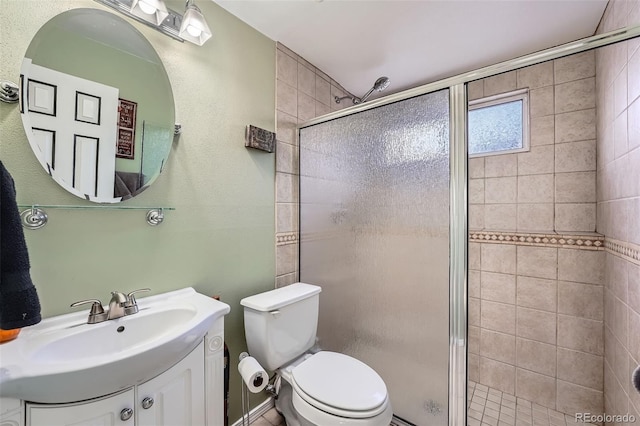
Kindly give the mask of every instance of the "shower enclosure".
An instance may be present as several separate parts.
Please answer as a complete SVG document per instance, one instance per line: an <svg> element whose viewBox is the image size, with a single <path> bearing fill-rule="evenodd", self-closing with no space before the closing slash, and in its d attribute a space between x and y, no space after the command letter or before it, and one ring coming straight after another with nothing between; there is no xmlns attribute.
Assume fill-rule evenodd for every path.
<svg viewBox="0 0 640 426"><path fill-rule="evenodd" d="M322 286L318 335L322 349L339 351L363 360L379 373L387 385L397 424L463 426L467 419L467 259L468 231L466 126L467 106L466 83L614 43L640 35L640 26L595 36L436 82L330 114L299 126L300 159L300 281Z"/></svg>
<svg viewBox="0 0 640 426"><path fill-rule="evenodd" d="M301 281L322 286L318 335L323 348L353 355L373 367L385 379L396 416L415 424L446 425L448 416L449 317L450 215L450 91L445 89L300 129L300 157ZM424 325L420 334L413 333L415 323Z"/></svg>

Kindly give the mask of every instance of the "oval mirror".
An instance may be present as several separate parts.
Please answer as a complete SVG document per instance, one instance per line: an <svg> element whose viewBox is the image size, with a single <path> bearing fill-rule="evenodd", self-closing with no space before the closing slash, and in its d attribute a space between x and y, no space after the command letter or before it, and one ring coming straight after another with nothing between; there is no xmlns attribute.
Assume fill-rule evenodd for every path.
<svg viewBox="0 0 640 426"><path fill-rule="evenodd" d="M20 108L23 123L31 148L41 164L57 183L76 196L99 203L115 203L134 197L152 184L162 171L171 149L175 121L173 96L169 80L160 58L151 45L138 30L118 16L96 9L74 9L55 16L38 31L28 48L22 66L20 80L21 91Z"/></svg>

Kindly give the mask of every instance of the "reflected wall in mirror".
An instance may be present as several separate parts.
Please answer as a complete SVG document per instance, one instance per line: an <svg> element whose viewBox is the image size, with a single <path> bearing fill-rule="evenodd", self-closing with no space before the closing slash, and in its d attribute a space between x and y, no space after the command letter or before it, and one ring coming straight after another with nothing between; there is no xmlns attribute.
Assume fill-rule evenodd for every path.
<svg viewBox="0 0 640 426"><path fill-rule="evenodd" d="M30 145L39 162L58 184L76 196L98 203L115 203L134 197L152 184L162 171L170 153L175 119L173 95L168 77L159 57L151 45L138 30L118 16L96 9L74 9L55 16L40 29L31 42L23 60L20 79L21 90L20 109L23 123Z"/></svg>

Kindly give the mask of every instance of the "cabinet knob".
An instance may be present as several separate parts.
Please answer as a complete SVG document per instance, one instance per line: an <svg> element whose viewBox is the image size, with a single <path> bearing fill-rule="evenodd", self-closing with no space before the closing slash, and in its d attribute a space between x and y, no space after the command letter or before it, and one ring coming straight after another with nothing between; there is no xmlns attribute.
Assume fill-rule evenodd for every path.
<svg viewBox="0 0 640 426"><path fill-rule="evenodd" d="M133 415L133 409L129 408L125 408L120 412L120 416L121 420L126 421L130 419Z"/></svg>
<svg viewBox="0 0 640 426"><path fill-rule="evenodd" d="M152 407L154 403L154 399L150 397L145 397L142 401L142 403L141 404L144 409L148 409Z"/></svg>

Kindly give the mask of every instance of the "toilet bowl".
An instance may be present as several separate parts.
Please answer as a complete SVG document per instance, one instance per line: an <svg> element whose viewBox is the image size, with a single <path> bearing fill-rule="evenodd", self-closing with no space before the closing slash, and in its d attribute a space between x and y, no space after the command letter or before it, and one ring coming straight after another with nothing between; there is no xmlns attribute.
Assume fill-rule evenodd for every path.
<svg viewBox="0 0 640 426"><path fill-rule="evenodd" d="M308 352L316 343L320 287L302 283L296 283L288 286L251 296L240 300L244 310L245 333L249 352L265 369L277 372L276 407L285 418L288 426L388 426L392 418L392 409L386 386L381 377L368 365L348 355L327 351Z"/></svg>
<svg viewBox="0 0 640 426"><path fill-rule="evenodd" d="M291 388L291 405L297 416L301 426L313 425L330 426L346 425L355 426L388 426L392 417L392 409L384 382L374 370L359 360L343 354L326 351L322 351L306 357L301 363L281 369L279 373Z"/></svg>

